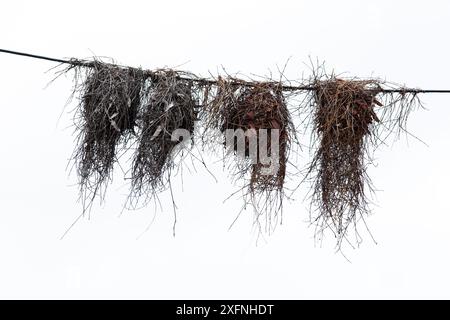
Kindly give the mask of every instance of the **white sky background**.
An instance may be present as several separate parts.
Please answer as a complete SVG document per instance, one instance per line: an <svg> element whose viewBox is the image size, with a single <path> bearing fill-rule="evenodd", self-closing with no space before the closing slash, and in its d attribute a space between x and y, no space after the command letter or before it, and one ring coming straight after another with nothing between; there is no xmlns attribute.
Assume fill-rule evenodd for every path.
<svg viewBox="0 0 450 320"><path fill-rule="evenodd" d="M367 222L379 245L372 243L367 233L359 250L345 249L351 263L335 252L332 238L320 248L313 243L314 228L308 227L308 204L299 193L296 201L286 206L283 225L265 242L256 246L251 230L252 212L245 213L231 231L227 230L242 202L237 199L221 203L235 189L219 164L211 165L219 184L200 168L195 176L184 172L184 193L177 182L178 225L176 238L172 236L172 210L167 197L163 212L159 212L148 232L136 241L153 217L153 208L119 214L128 188L119 176L110 189L104 206L94 206L90 220L82 220L63 241L57 239L81 212L75 176L67 174L66 165L73 148L71 115L66 113L58 120L71 89L71 77L61 78L44 90L54 74L45 72L53 63L1 54L0 59L1 147L0 172L0 298L253 298L257 299L294 298L449 298L450 203L448 197L450 174L448 167L450 125L450 95L423 95L423 100L429 110L416 112L411 117L410 130L430 146L406 138L376 153L378 167L369 170L377 188L377 207ZM265 75L292 56L287 72L287 77L295 79L309 73L304 64L309 56L325 60L330 68L356 76L378 76L413 87L448 89L450 5L449 1L169 1L79 1L3 1L0 13L0 47L58 57L108 56L123 64L148 68L175 66L203 75L216 71L222 65L230 72ZM297 163L303 167L311 158L305 149Z"/></svg>

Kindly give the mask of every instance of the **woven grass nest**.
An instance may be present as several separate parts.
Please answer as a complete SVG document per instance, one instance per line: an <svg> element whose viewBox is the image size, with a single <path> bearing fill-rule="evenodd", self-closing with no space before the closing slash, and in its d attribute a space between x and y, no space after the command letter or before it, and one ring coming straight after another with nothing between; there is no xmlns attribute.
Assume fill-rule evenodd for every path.
<svg viewBox="0 0 450 320"><path fill-rule="evenodd" d="M312 200L312 222L316 225L318 233L321 237L325 230L331 230L337 240L337 245L339 249L344 239L349 243L354 243L349 237L349 228L353 227L356 244L360 243L361 239L357 226L360 219L365 223L365 217L370 213L371 196L374 188L367 171L369 166L373 161L373 151L386 142L388 137L392 136L397 137L402 132L406 132L406 122L411 111L422 104L415 94L399 92L384 92L382 86L387 84L379 80L340 79L332 76L326 79L320 78L315 78L314 84L316 88L310 97L310 104L314 107L311 114L314 131L314 156L308 168L308 175L313 175Z"/></svg>
<svg viewBox="0 0 450 320"><path fill-rule="evenodd" d="M91 204L96 195L104 196L104 192L112 177L113 166L121 149L126 148L127 143L135 134L135 129L140 101L140 97L144 81L144 72L139 69L123 68L95 60L90 62L89 67L70 67L66 71L76 68L76 78L83 77L80 81L76 82L74 92L79 93L79 104L75 116L75 124L77 131L77 146L73 155L73 161L76 167L80 181L81 191L81 197L87 208Z"/></svg>
<svg viewBox="0 0 450 320"><path fill-rule="evenodd" d="M195 123L198 119L198 99L191 82L180 79L180 74L172 70L159 70L151 75L150 83L145 94L145 101L139 114L140 122L140 133L138 139L138 146L133 158L132 171L132 184L131 199L138 200L143 196L145 201L155 196L160 192L167 188L171 177L170 172L175 165L174 160L176 153L176 146L183 142L185 144L189 141L182 141L181 137L173 136L174 130L185 130L193 144Z"/></svg>
<svg viewBox="0 0 450 320"><path fill-rule="evenodd" d="M214 95L207 108L207 126L220 130L224 139L223 144L225 148L230 148L226 152L226 158L232 158L231 175L237 179L243 179L247 182L243 185L245 205L250 203L255 210L257 219L261 215L265 215L267 224L265 228L270 230L274 226L282 207L283 194L288 156L294 130L289 110L280 86L275 84L258 84L250 86L246 84L220 78ZM238 136L228 147L226 139L227 131L234 132L240 131L245 134L244 152L238 153ZM274 159L276 167L274 171L267 172L269 164L262 161L261 154L269 156L278 156ZM278 155L272 154L272 134L278 146ZM266 130L266 139L263 140L261 130ZM252 150L251 146L252 140L255 145ZM254 221L261 227L259 220Z"/></svg>

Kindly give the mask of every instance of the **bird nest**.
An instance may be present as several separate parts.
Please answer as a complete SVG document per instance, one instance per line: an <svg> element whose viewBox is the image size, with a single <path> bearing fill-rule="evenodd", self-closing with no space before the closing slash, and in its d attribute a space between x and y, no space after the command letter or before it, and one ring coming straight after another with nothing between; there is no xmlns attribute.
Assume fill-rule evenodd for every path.
<svg viewBox="0 0 450 320"><path fill-rule="evenodd" d="M219 129L225 139L223 143L226 150L226 156L235 155L232 175L238 179L246 179L247 183L243 187L244 191L245 204L251 203L258 216L265 213L267 218L266 228L270 229L275 225L273 219L278 217L278 213L281 209L288 157L293 130L293 126L288 108L280 86L272 83L255 83L250 85L243 82L229 81L219 78L217 86L217 91L208 105L207 112L207 127Z"/></svg>
<svg viewBox="0 0 450 320"><path fill-rule="evenodd" d="M135 128L140 101L140 97L144 82L144 73L141 69L124 68L96 60L83 65L75 64L64 71L76 69L74 93L79 93L79 103L75 116L75 125L78 132L77 137L77 145L72 158L77 170L81 189L81 197L85 206L89 206L98 193L102 198L108 182L112 179L112 170L120 149L125 147L130 138L135 135Z"/></svg>
<svg viewBox="0 0 450 320"><path fill-rule="evenodd" d="M139 124L140 130L137 149L133 158L131 184L131 201L137 201L141 198L147 200L166 188L170 181L170 173L175 164L173 159L181 148L175 148L180 145L185 146L190 140L193 144L194 131L198 113L198 101L192 82L184 80L180 77L180 73L170 70L160 70L151 74L139 118Z"/></svg>
<svg viewBox="0 0 450 320"><path fill-rule="evenodd" d="M314 83L315 89L311 95L311 103L314 107L312 115L316 147L315 155L308 169L308 174L314 174L314 182L312 190L312 204L317 213L311 218L317 227L320 235L325 230L331 230L337 239L339 249L343 239L347 239L349 226L354 226L357 243L362 241L356 227L358 221L363 220L370 212L370 196L373 186L367 172L368 165L372 163L372 152L393 133L397 135L402 132L406 132L406 122L412 109L417 106L422 106L415 93L406 93L399 90L390 91L382 89L383 82L378 80L340 79L333 76L326 79L320 79L316 78Z"/></svg>

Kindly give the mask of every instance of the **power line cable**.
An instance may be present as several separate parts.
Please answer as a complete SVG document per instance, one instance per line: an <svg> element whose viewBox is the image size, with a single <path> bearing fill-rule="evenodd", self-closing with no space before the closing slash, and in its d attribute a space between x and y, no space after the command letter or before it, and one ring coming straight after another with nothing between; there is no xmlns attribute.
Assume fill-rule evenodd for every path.
<svg viewBox="0 0 450 320"><path fill-rule="evenodd" d="M0 53L4 53L14 55L27 57L35 59L45 60L59 63L63 64L67 64L77 66L89 67L93 67L95 65L93 63L88 61L76 59L63 59L55 58L39 55L4 49L0 49ZM450 90L442 89L425 89L403 88L390 89L388 88L384 88L378 91L385 93L450 93ZM307 90L311 91L316 89L314 85L292 86L282 85L280 89L287 91L296 91ZM201 83L208 84L217 84L219 81L203 78L190 78L180 77L180 79ZM255 83L242 80L236 80L236 84L242 85L253 86ZM115 66L121 67L123 66L116 65Z"/></svg>

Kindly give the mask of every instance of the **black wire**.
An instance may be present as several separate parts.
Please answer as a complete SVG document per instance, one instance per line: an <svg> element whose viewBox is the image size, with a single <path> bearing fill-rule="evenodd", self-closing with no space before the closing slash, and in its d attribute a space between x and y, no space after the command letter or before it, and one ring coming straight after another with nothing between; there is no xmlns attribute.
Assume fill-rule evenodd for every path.
<svg viewBox="0 0 450 320"><path fill-rule="evenodd" d="M61 63L64 64L68 64L78 66L91 67L94 65L91 63L76 59L72 59L68 60L48 57L44 56L9 50L4 49L0 49L0 52L3 53L21 56ZM450 93L450 90L430 89L422 89L402 88L397 89L382 89L381 92L388 93ZM282 86L281 88L284 90L294 91L297 90L315 90L315 86ZM181 79L188 80L201 83L210 84L217 84L217 81L213 80L205 79L201 78L197 79L193 78L184 78L180 77ZM239 84L251 86L253 84L243 81L245 82L238 82Z"/></svg>
<svg viewBox="0 0 450 320"><path fill-rule="evenodd" d="M51 61L60 63L69 64L74 64L74 61L59 59L47 57L39 55L31 54L20 52L10 50L0 49L0 52L16 55L28 57L38 59Z"/></svg>

